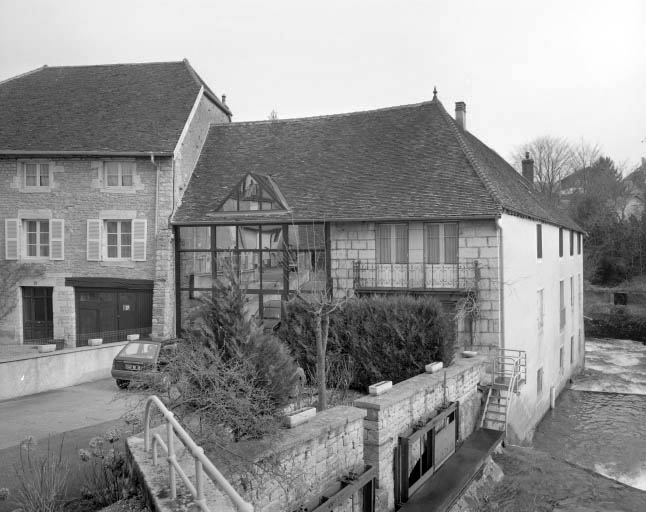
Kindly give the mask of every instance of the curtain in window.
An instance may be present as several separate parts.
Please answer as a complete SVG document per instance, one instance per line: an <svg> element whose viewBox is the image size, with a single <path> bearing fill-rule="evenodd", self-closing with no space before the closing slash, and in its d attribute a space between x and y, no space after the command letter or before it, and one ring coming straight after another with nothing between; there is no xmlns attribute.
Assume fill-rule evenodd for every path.
<svg viewBox="0 0 646 512"><path fill-rule="evenodd" d="M395 259L395 263L400 264L404 264L408 263L408 224L398 224L393 226L395 233L395 248L396 254Z"/></svg>
<svg viewBox="0 0 646 512"><path fill-rule="evenodd" d="M377 263L382 264L387 263L391 263L391 225L384 224L386 225L377 225L376 234L376 251Z"/></svg>
<svg viewBox="0 0 646 512"><path fill-rule="evenodd" d="M458 264L458 228L457 224L444 224L444 263L449 264Z"/></svg>
<svg viewBox="0 0 646 512"><path fill-rule="evenodd" d="M436 264L440 263L440 241L439 232L440 224L425 224L426 231L426 235L425 239L426 243L425 251L427 264Z"/></svg>

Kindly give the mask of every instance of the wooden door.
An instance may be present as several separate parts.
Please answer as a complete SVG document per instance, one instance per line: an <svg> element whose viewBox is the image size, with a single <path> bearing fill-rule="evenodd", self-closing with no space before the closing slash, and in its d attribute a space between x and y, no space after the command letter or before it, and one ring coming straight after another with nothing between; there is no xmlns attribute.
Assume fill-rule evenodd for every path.
<svg viewBox="0 0 646 512"><path fill-rule="evenodd" d="M53 288L49 287L22 287L23 305L23 331L24 343L43 343L53 339L53 309L52 296Z"/></svg>

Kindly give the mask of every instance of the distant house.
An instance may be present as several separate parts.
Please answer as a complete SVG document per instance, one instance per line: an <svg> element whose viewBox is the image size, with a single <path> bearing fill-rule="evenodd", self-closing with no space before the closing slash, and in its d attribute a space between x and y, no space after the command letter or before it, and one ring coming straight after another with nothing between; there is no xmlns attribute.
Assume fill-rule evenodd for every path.
<svg viewBox="0 0 646 512"><path fill-rule="evenodd" d="M0 343L33 343L62 338L70 345L85 345L89 337L101 337L108 341L124 338L129 332L168 338L174 334L174 313L172 233L168 221L180 201L210 124L230 122L231 112L194 71L187 61L162 63L67 67L46 67L0 82L0 265L13 262L25 268L42 266L44 273L22 280L16 289L2 291L15 297L16 308L0 322Z"/></svg>
<svg viewBox="0 0 646 512"><path fill-rule="evenodd" d="M583 364L582 278L582 231L572 220L545 204L529 182L466 129L466 107L457 102L455 121L435 96L432 101L371 111L300 119L212 125L180 206L172 217L175 233L177 332L186 326L201 295L210 293L212 283L230 269L238 273L247 291L252 312L271 323L280 318L280 303L294 292L319 293L326 288L336 296L397 293L428 294L451 306L470 295L478 298L479 316L459 322L460 343L490 346L523 359L522 384L511 418L512 430L525 434L548 410L551 390L557 393ZM532 160L526 159L524 175L531 177Z"/></svg>

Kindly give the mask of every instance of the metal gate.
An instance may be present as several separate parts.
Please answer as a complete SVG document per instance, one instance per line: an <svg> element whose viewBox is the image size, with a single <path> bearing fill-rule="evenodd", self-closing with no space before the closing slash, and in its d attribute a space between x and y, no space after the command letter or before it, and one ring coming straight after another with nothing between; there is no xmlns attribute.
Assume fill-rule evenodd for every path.
<svg viewBox="0 0 646 512"><path fill-rule="evenodd" d="M457 442L459 438L459 402L453 402L426 423L418 425L399 436L398 444L395 450L395 463L394 467L395 475L395 503L398 508L405 503L414 492L420 488L455 451Z"/></svg>

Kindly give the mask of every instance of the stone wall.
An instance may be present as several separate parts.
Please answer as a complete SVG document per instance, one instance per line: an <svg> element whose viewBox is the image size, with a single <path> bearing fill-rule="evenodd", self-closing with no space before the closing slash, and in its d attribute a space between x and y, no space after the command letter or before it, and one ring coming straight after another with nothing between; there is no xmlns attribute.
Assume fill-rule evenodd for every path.
<svg viewBox="0 0 646 512"><path fill-rule="evenodd" d="M367 411L367 415L364 421L365 431L364 447L365 463L378 468L377 512L394 511L394 452L398 442L398 436L414 426L418 421L426 421L436 415L444 400L444 377L446 373L446 400L460 402L460 440L464 440L475 430L480 406L480 400L477 390L477 385L484 371L484 358L479 357L475 359L458 359L447 369L434 374L422 374L397 384L389 391L383 395L357 400L354 405Z"/></svg>

